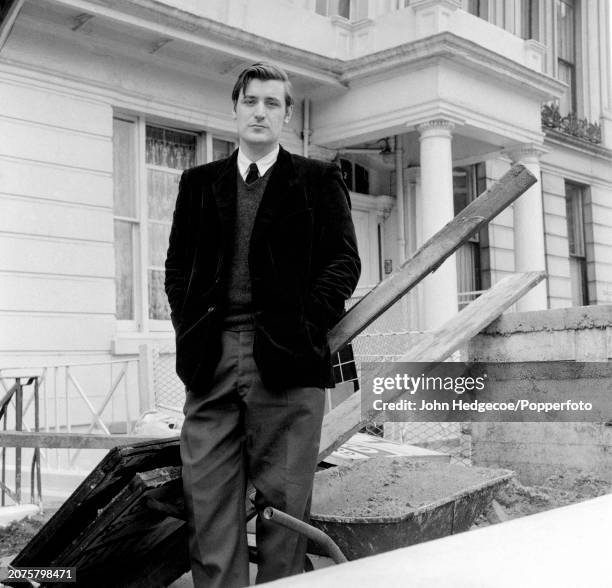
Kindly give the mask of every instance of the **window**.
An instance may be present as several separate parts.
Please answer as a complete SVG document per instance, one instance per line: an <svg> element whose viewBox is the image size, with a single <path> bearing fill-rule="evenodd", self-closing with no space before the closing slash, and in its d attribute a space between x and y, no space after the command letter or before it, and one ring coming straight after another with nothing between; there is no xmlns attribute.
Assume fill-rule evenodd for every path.
<svg viewBox="0 0 612 588"><path fill-rule="evenodd" d="M360 193L365 194L369 194L370 190L369 183L369 173L367 169L360 165L356 163L355 166L355 174L354 191Z"/></svg>
<svg viewBox="0 0 612 588"><path fill-rule="evenodd" d="M341 159L340 163L343 179L349 190L364 194L370 194L369 171L363 166L346 159Z"/></svg>
<svg viewBox="0 0 612 588"><path fill-rule="evenodd" d="M114 159L113 166L114 211L115 272L116 292L116 319L121 320L134 320L136 311L134 281L135 267L135 259L137 250L139 222L135 196L136 192L136 177L134 173L136 157L136 144L135 123L129 120L113 119L113 149Z"/></svg>
<svg viewBox="0 0 612 588"><path fill-rule="evenodd" d="M568 90L561 99L559 106L562 114L566 114L570 112L576 112L576 59L575 36L575 6L573 0L556 0L555 4L556 8L557 68L557 77L568 85Z"/></svg>
<svg viewBox="0 0 612 588"><path fill-rule="evenodd" d="M402 10L408 7L410 3L410 0L392 0L391 6L393 11Z"/></svg>
<svg viewBox="0 0 612 588"><path fill-rule="evenodd" d="M203 161L201 154L208 151L210 161L229 155L235 146L232 142L195 133L146 123L139 118L117 116L113 122L114 171L113 175L114 195L115 270L116 290L116 318L122 322L122 328L136 330L169 329L169 309L164 288L164 267L169 235L181 172Z"/></svg>
<svg viewBox="0 0 612 588"><path fill-rule="evenodd" d="M467 10L469 13L479 17L485 20L488 20L488 0L467 0Z"/></svg>
<svg viewBox="0 0 612 588"><path fill-rule="evenodd" d="M194 134L146 125L146 150L145 154L146 174L148 248L147 259L147 274L149 319L158 320L170 320L170 311L164 289L164 266L170 230L180 177L183 170L194 166L196 162L196 152L197 136Z"/></svg>
<svg viewBox="0 0 612 588"><path fill-rule="evenodd" d="M489 286L489 279L487 272L489 265L486 258L488 235L486 226L471 237L468 242L459 248L456 255L457 265L457 281L460 309L478 296L480 292ZM453 168L453 182L454 214L456 215L486 190L486 170L484 162L473 166L457 168Z"/></svg>
<svg viewBox="0 0 612 588"><path fill-rule="evenodd" d="M521 5L521 37L524 39L530 39L539 40L539 0L522 0Z"/></svg>
<svg viewBox="0 0 612 588"><path fill-rule="evenodd" d="M315 8L315 12L323 16L340 16L346 19L350 19L350 0L316 0Z"/></svg>
<svg viewBox="0 0 612 588"><path fill-rule="evenodd" d="M589 305L587 269L587 259L584 214L584 208L585 188L567 181L565 185L566 203L566 210L570 265L570 272L573 306Z"/></svg>

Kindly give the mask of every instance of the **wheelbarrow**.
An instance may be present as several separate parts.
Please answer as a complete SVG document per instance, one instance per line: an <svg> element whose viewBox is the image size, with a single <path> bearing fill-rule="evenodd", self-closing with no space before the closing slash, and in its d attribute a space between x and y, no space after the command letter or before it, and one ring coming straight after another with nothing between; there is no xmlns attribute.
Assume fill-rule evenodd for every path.
<svg viewBox="0 0 612 588"><path fill-rule="evenodd" d="M374 516L368 514L358 515L359 507L352 508L355 514L348 515L319 513L316 507L316 492L321 492L325 485L316 481L333 474L334 467L315 476L315 497L310 526L272 509L265 509L263 516L309 537L308 553L331 557L336 563L368 556L465 531L469 529L477 517L487 509L498 490L515 475L509 470L482 468L472 468L432 462L427 464L417 464L412 476L418 484L418 476L428 476L430 486L435 487L438 482L448 478L449 474L461 472L461 479L453 490L441 496L439 491L434 499L425 499L395 516L390 515ZM319 502L333 502L334 497L324 495ZM369 492L373 492L371 479L365 479ZM337 492L344 493L343 485L338 485ZM395 460L385 459L391 464Z"/></svg>

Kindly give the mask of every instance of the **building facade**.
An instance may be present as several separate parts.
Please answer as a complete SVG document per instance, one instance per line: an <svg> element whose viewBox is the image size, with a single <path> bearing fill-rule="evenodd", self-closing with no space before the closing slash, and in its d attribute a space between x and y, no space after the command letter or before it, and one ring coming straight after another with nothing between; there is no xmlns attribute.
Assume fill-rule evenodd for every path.
<svg viewBox="0 0 612 588"><path fill-rule="evenodd" d="M518 161L541 180L454 255L379 324L379 332L412 332L437 327L475 296L511 272L544 269L549 277L516 305L520 311L612 302L612 94L610 74L610 7L607 0L191 0L14 0L3 3L0 56L0 368L94 364L136 360L145 344L165 349L170 363L173 338L163 287L163 265L180 170L225 156L235 148L230 96L233 81L244 65L259 60L275 61L290 73L296 96L296 111L281 141L290 151L338 162L352 194L353 212L364 268L357 296L361 296L404 261L451 218ZM111 367L104 387L89 369L78 380L94 407L100 406L119 375ZM99 410L68 408L69 398L83 396L73 385L54 410L75 424ZM129 395L130 383L149 369L140 362L125 379L124 409L136 415L144 400ZM381 337L364 355L393 355L376 349Z"/></svg>

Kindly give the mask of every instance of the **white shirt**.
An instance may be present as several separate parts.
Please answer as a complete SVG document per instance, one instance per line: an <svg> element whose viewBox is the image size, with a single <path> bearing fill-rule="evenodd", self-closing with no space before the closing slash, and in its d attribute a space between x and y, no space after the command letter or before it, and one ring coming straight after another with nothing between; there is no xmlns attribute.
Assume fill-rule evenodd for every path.
<svg viewBox="0 0 612 588"><path fill-rule="evenodd" d="M256 163L259 173L261 178L276 161L278 156L280 147L277 144L276 148L266 155L258 160L253 162L247 158L239 148L237 159L238 169L244 180L246 180L248 169L251 163Z"/></svg>

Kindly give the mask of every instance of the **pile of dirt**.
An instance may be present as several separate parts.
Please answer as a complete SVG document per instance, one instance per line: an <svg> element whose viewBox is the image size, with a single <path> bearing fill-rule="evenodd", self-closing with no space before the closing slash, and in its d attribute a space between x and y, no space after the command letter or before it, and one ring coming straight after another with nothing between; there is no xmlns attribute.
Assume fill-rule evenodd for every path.
<svg viewBox="0 0 612 588"><path fill-rule="evenodd" d="M543 485L533 486L522 485L519 480L513 478L510 483L500 489L496 495L495 499L502 508L503 513L508 520L580 502L612 492L612 483L587 476L578 477L572 480L566 480L563 476L559 475L547 479ZM474 525L479 527L491 524L490 512L478 518Z"/></svg>
<svg viewBox="0 0 612 588"><path fill-rule="evenodd" d="M313 495L312 513L316 515L325 515L349 517L359 517L402 516L422 506L444 499L507 473L507 470L493 470L489 468L469 467L444 463L415 462L412 458L376 458L359 461L353 464L338 466L316 474Z"/></svg>

